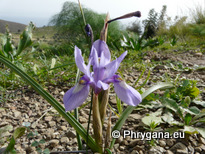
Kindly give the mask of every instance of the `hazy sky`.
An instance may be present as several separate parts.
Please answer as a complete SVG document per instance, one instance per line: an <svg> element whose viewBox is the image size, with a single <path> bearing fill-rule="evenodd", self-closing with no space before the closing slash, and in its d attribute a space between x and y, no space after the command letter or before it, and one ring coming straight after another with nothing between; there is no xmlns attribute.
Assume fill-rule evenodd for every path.
<svg viewBox="0 0 205 154"><path fill-rule="evenodd" d="M142 14L141 20L145 19L150 9L154 8L159 13L163 5L167 5L167 14L173 18L177 15L181 16L185 15L189 15L189 9L197 5L202 5L204 8L205 0L140 0L84 0L80 0L81 4L99 13L105 13L109 12L112 19L113 18L123 15L127 13L135 11L140 10ZM51 17L52 16L57 13L61 10L63 3L67 0L0 0L0 19L24 23L28 25L29 21L33 21L37 26L41 26L46 25ZM135 18L131 19L126 21L128 22L137 20ZM74 2L78 2L78 0L69 0Z"/></svg>

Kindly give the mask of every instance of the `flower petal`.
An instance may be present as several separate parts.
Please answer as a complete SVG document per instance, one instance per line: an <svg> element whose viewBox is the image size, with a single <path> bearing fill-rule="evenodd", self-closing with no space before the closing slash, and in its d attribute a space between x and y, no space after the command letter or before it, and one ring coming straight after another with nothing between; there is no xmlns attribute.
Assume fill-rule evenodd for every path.
<svg viewBox="0 0 205 154"><path fill-rule="evenodd" d="M80 71L82 71L85 75L87 72L87 68L85 64L84 60L82 56L81 50L76 46L75 47L75 60L76 64Z"/></svg>
<svg viewBox="0 0 205 154"><path fill-rule="evenodd" d="M108 84L103 82L99 80L97 83L97 87L103 89L103 90L107 90L109 87L109 85Z"/></svg>
<svg viewBox="0 0 205 154"><path fill-rule="evenodd" d="M127 51L125 51L122 55L115 60L106 65L105 68L104 77L102 78L107 79L108 79L112 77L117 71L119 67L121 62L127 54Z"/></svg>
<svg viewBox="0 0 205 154"><path fill-rule="evenodd" d="M100 58L103 51L105 57L107 60L108 61L112 60L111 59L111 55L109 49L107 45L104 41L100 40L97 40L93 43L90 55L91 58L93 55L93 49L96 49L98 54L98 58L99 56Z"/></svg>
<svg viewBox="0 0 205 154"><path fill-rule="evenodd" d="M114 88L117 95L123 102L129 105L134 106L138 105L142 100L140 93L132 87L128 85L123 81L121 80L122 81L118 81L114 82Z"/></svg>
<svg viewBox="0 0 205 154"><path fill-rule="evenodd" d="M89 91L89 84L77 84L77 85L73 87L65 93L64 98L63 96L63 100L66 111L69 111L74 109L81 105L86 99L88 97Z"/></svg>

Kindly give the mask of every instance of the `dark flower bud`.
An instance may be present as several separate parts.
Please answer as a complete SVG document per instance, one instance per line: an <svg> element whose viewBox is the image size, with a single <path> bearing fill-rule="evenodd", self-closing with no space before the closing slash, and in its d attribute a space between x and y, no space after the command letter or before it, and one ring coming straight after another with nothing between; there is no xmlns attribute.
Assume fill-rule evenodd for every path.
<svg viewBox="0 0 205 154"><path fill-rule="evenodd" d="M90 25L88 24L86 24L85 29L86 33L90 38L92 34L92 29Z"/></svg>

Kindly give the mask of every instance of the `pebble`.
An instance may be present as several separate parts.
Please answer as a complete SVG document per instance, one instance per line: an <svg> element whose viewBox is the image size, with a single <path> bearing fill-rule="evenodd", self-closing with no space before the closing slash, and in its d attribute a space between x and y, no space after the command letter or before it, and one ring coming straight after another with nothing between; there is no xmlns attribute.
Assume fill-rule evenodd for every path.
<svg viewBox="0 0 205 154"><path fill-rule="evenodd" d="M16 111L13 111L15 119L16 118L20 118L21 116L21 112L15 110Z"/></svg>
<svg viewBox="0 0 205 154"><path fill-rule="evenodd" d="M67 136L70 138L75 138L76 136L75 132L70 130L71 131L67 132Z"/></svg>
<svg viewBox="0 0 205 154"><path fill-rule="evenodd" d="M163 140L159 140L159 144L161 147L165 147L166 146L166 142Z"/></svg>
<svg viewBox="0 0 205 154"><path fill-rule="evenodd" d="M61 130L65 131L69 129L65 126L60 126L60 130Z"/></svg>
<svg viewBox="0 0 205 154"><path fill-rule="evenodd" d="M53 147L57 146L59 142L59 140L53 139L54 140L50 140L49 143L50 146Z"/></svg>
<svg viewBox="0 0 205 154"><path fill-rule="evenodd" d="M200 152L203 150L199 147L195 147L195 151Z"/></svg>
<svg viewBox="0 0 205 154"><path fill-rule="evenodd" d="M50 121L49 124L50 127L52 127L56 125L56 122L54 121Z"/></svg>
<svg viewBox="0 0 205 154"><path fill-rule="evenodd" d="M186 146L180 142L177 143L168 150L171 150L172 152L176 152L176 150L180 150L185 151L188 153L188 150Z"/></svg>
<svg viewBox="0 0 205 154"><path fill-rule="evenodd" d="M62 137L60 141L61 141L62 144L68 143L69 141L68 137Z"/></svg>
<svg viewBox="0 0 205 154"><path fill-rule="evenodd" d="M170 139L166 141L166 143L169 147L173 146L174 143L173 140Z"/></svg>
<svg viewBox="0 0 205 154"><path fill-rule="evenodd" d="M130 147L134 147L136 144L137 146L137 144L139 141L139 139L135 139L131 141L129 145Z"/></svg>
<svg viewBox="0 0 205 154"><path fill-rule="evenodd" d="M52 120L53 117L51 116L47 116L43 119L48 122Z"/></svg>
<svg viewBox="0 0 205 154"><path fill-rule="evenodd" d="M176 153L179 154L188 154L188 151L186 150L176 149Z"/></svg>
<svg viewBox="0 0 205 154"><path fill-rule="evenodd" d="M167 149L166 154L174 154L172 151L168 150Z"/></svg>
<svg viewBox="0 0 205 154"><path fill-rule="evenodd" d="M139 154L139 152L138 152L135 150L134 150L129 154Z"/></svg>
<svg viewBox="0 0 205 154"><path fill-rule="evenodd" d="M86 118L82 117L79 117L79 121L82 123L87 123L88 122Z"/></svg>
<svg viewBox="0 0 205 154"><path fill-rule="evenodd" d="M205 145L205 139L201 137L199 137L199 143L201 143Z"/></svg>

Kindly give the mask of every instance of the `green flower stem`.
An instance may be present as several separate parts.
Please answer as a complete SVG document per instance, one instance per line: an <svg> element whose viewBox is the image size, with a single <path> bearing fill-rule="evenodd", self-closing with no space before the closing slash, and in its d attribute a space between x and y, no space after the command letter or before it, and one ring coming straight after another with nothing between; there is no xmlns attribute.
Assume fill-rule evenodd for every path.
<svg viewBox="0 0 205 154"><path fill-rule="evenodd" d="M0 62L4 64L8 67L18 75L30 85L45 99L57 110L60 115L62 115L69 124L79 133L82 138L86 141L87 137L87 135L86 131L81 124L77 121L75 117L73 117L68 111L66 114L64 107L57 101L47 92L33 79L28 75L4 57L5 56L0 55ZM91 136L88 136L88 145L94 153L95 152L102 152L101 149L95 142Z"/></svg>
<svg viewBox="0 0 205 154"><path fill-rule="evenodd" d="M76 134L78 145L78 149L81 150L82 150L82 141L80 136L78 132L76 130ZM75 83L76 85L78 83L80 76L80 71L78 67L77 71ZM75 108L74 111L74 115L77 121L78 121L78 116L79 118L78 113L78 108Z"/></svg>

